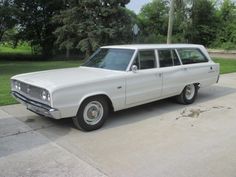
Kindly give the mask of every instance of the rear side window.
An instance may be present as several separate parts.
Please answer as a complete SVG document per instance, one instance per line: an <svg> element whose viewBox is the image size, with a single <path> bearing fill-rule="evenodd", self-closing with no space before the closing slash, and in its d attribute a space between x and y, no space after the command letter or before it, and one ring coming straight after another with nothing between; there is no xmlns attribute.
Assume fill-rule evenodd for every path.
<svg viewBox="0 0 236 177"><path fill-rule="evenodd" d="M135 64L138 68L139 69L149 69L156 68L156 61L155 54L154 50L148 50L146 51L139 51L137 56L134 62L134 66Z"/></svg>
<svg viewBox="0 0 236 177"><path fill-rule="evenodd" d="M183 64L190 64L197 63L208 62L208 60L202 53L199 49L179 49L177 50L181 59Z"/></svg>
<svg viewBox="0 0 236 177"><path fill-rule="evenodd" d="M180 65L180 62L178 57L175 51L176 50L170 49L166 49L162 50L158 50L158 54L159 58L160 67L167 67Z"/></svg>

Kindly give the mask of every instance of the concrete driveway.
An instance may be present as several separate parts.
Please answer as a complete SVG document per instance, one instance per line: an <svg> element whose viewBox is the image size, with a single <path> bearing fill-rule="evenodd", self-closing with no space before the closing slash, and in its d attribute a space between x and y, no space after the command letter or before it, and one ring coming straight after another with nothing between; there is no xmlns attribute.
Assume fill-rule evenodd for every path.
<svg viewBox="0 0 236 177"><path fill-rule="evenodd" d="M70 119L56 121L40 117L26 110L23 106L19 105L0 107L0 177L16 176L29 177L79 176L86 177L92 176L129 177L198 177L236 177L236 73L221 76L220 83L214 86L200 90L198 99L193 105L187 106L177 104L169 100L165 100L119 112L111 115L104 127L100 130L88 133L82 132L75 129Z"/></svg>

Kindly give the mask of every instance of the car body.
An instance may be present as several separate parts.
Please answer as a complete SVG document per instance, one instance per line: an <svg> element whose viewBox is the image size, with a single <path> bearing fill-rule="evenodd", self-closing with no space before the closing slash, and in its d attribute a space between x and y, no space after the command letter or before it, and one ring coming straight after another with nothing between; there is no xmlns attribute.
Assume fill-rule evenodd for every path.
<svg viewBox="0 0 236 177"><path fill-rule="evenodd" d="M74 117L78 117L78 113L85 101L91 98L98 97L108 106L110 110L116 111L158 100L174 96L178 96L181 103L188 104L182 94L182 99L180 97L184 90L187 95L187 92L194 91L194 100L199 88L211 85L218 82L219 78L219 65L213 62L204 46L191 44L168 44L159 45L155 44L151 45L128 45L106 46L102 47L95 52L82 66L68 69L60 69L45 71L29 73L17 75L11 78L12 88L12 95L20 102L26 105L28 109L38 114L56 119ZM80 114L91 118L98 116L101 112L95 111L102 105L98 105L95 98L89 108L83 107L91 113L87 114ZM100 126L90 129L93 130L101 127ZM191 97L189 104L193 102ZM188 88L185 86L193 86ZM77 126L82 129L87 129Z"/></svg>

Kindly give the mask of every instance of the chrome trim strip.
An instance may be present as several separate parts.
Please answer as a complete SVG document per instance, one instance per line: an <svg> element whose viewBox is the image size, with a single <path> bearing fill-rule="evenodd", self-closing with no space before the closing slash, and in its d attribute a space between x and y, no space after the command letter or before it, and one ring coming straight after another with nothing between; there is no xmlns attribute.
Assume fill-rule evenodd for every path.
<svg viewBox="0 0 236 177"><path fill-rule="evenodd" d="M60 119L61 117L60 111L56 109L42 103L40 103L36 101L34 101L14 91L10 92L15 99L27 106L27 109L37 114L56 119Z"/></svg>
<svg viewBox="0 0 236 177"><path fill-rule="evenodd" d="M12 91L12 95L17 98L20 99L26 103L39 107L45 109L49 111L51 109L53 109L51 107L45 104L37 102L38 101L34 101L28 98L27 98L24 96L18 93L19 92Z"/></svg>

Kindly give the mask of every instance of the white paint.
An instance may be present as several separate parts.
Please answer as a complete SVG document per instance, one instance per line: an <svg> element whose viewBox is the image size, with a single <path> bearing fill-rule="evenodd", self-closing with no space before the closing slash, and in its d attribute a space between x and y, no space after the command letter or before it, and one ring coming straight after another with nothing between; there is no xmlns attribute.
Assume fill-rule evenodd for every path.
<svg viewBox="0 0 236 177"><path fill-rule="evenodd" d="M167 48L171 48L175 49L182 48L197 48L203 52L210 62L203 63L183 65L171 67L140 70L136 72L132 72L128 67L126 71L116 71L97 68L80 67L67 69L61 69L23 74L12 77L13 80L16 80L42 88L47 89L51 96L51 101L50 106L59 110L61 114L61 118L72 117L76 115L80 105L88 97L102 94L108 96L112 102L115 111L121 110L127 108L172 96L179 95L186 85L193 83L200 83L201 87L208 86L216 83L219 73L219 65L214 63L209 56L205 48L200 45L178 44L170 45L133 45L111 46L107 46L102 48L115 48L136 49L135 56L138 50L153 49L155 50ZM128 64L130 68L132 63ZM156 59L158 64L158 56ZM12 91L16 91L13 87ZM134 55L131 63L135 57Z"/></svg>

